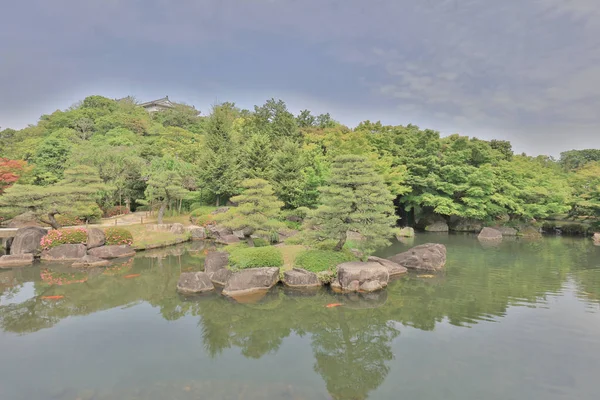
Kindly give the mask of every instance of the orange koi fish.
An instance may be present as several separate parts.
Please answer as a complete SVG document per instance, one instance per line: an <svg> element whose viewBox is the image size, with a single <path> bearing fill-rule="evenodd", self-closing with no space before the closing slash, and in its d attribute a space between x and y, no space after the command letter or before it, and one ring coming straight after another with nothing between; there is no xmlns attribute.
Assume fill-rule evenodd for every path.
<svg viewBox="0 0 600 400"><path fill-rule="evenodd" d="M340 303L330 303L332 304L328 304L327 303L326 308L330 308L342 306L344 304Z"/></svg>
<svg viewBox="0 0 600 400"><path fill-rule="evenodd" d="M141 275L139 274L131 274L129 275L125 275L124 278L127 279L138 277Z"/></svg>
<svg viewBox="0 0 600 400"><path fill-rule="evenodd" d="M41 299L46 300L58 300L64 298L64 296L62 295L55 295L51 296L42 296Z"/></svg>
<svg viewBox="0 0 600 400"><path fill-rule="evenodd" d="M417 275L418 278L433 278L436 276L434 275L428 274L424 274L422 275Z"/></svg>

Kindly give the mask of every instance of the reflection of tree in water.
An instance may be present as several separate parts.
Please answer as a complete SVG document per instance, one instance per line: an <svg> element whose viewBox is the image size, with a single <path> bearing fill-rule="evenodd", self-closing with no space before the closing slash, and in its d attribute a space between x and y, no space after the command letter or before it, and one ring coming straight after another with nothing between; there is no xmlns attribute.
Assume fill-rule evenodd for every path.
<svg viewBox="0 0 600 400"><path fill-rule="evenodd" d="M327 328L313 333L312 345L316 361L315 369L325 380L328 391L334 399L362 400L368 398L368 393L381 385L389 372L389 367L385 362L392 360L391 341L401 333L374 310L348 311L339 308L327 322Z"/></svg>

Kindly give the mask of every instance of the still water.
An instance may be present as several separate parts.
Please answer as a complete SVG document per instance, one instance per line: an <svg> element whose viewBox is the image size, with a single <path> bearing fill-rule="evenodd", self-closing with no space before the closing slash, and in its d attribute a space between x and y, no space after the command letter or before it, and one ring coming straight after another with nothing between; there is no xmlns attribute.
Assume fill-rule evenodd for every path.
<svg viewBox="0 0 600 400"><path fill-rule="evenodd" d="M535 399L600 399L600 247L594 247L590 240L556 237L536 241L506 240L499 246L483 246L472 236L419 235L412 243L397 243L378 254L391 255L429 241L444 243L449 250L446 271L431 278L412 274L391 283L386 291L370 297L336 295L324 290L308 295L277 288L256 304L238 304L216 295L187 300L176 295L175 285L181 271L202 269L205 250L199 242L159 251L140 253L130 262L83 273L51 265L0 271L0 399L82 399L482 399ZM345 305L337 308L323 307L336 301Z"/></svg>

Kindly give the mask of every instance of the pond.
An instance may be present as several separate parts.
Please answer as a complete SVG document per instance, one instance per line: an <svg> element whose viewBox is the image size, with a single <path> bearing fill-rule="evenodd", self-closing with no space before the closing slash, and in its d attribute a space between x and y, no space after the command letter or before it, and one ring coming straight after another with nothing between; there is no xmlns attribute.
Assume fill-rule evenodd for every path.
<svg viewBox="0 0 600 400"><path fill-rule="evenodd" d="M386 291L369 297L336 295L324 289L310 295L276 288L255 304L239 304L215 294L186 300L177 294L175 288L180 272L201 269L206 251L199 242L158 251L141 253L127 263L81 273L51 264L0 272L0 399L71 399L394 399L598 399L600 370L600 249L585 239L553 237L536 241L508 240L497 246L482 246L474 236L421 234L411 242L398 243L378 253L386 257L427 241L443 243L449 248L446 272L433 276L412 273L391 283ZM328 303L344 303L341 307L327 308Z"/></svg>

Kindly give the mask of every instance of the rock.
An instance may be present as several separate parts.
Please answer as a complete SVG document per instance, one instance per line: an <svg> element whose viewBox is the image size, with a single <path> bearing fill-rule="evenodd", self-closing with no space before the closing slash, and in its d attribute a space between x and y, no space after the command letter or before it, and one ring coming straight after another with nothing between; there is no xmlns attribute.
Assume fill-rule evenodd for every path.
<svg viewBox="0 0 600 400"><path fill-rule="evenodd" d="M397 238L413 237L415 236L415 232L413 228L411 227L404 227L399 230L396 235Z"/></svg>
<svg viewBox="0 0 600 400"><path fill-rule="evenodd" d="M509 227L501 226L497 226L492 228L500 232L504 236L517 236L517 232L518 233L516 229Z"/></svg>
<svg viewBox="0 0 600 400"><path fill-rule="evenodd" d="M93 256L89 255L85 255L85 256L73 263L71 267L78 268L103 267L110 265L110 261L106 260Z"/></svg>
<svg viewBox="0 0 600 400"><path fill-rule="evenodd" d="M376 281L382 288L387 286L389 279L389 274L388 269L379 263L375 262L346 262L337 266L337 280L342 290L347 291L358 291L365 282ZM367 286L372 288L372 285Z"/></svg>
<svg viewBox="0 0 600 400"><path fill-rule="evenodd" d="M170 232L174 234L184 234L185 232L185 230L183 224L179 223L175 223L171 225Z"/></svg>
<svg viewBox="0 0 600 400"><path fill-rule="evenodd" d="M252 229L247 228L242 230L233 231L233 234L241 240L242 240L252 235L253 231Z"/></svg>
<svg viewBox="0 0 600 400"><path fill-rule="evenodd" d="M289 215L291 216L287 216L286 219L287 221L299 223L303 222L303 219L301 217L293 215Z"/></svg>
<svg viewBox="0 0 600 400"><path fill-rule="evenodd" d="M229 263L228 258L229 260L229 254L225 252L209 252L206 256L204 262L204 272L209 273L215 272L226 267Z"/></svg>
<svg viewBox="0 0 600 400"><path fill-rule="evenodd" d="M39 255L41 248L40 243L42 238L47 235L48 231L44 228L31 226L18 229L11 245L10 255L29 254Z"/></svg>
<svg viewBox="0 0 600 400"><path fill-rule="evenodd" d="M233 273L227 282L223 290L223 294L232 297L249 294L259 291L266 291L275 285L279 279L279 268L271 267L265 267L261 268L252 268Z"/></svg>
<svg viewBox="0 0 600 400"><path fill-rule="evenodd" d="M227 282L233 273L232 271L226 268L222 268L214 272L208 273L208 275L212 282L221 286L225 286Z"/></svg>
<svg viewBox="0 0 600 400"><path fill-rule="evenodd" d="M48 250L43 251L41 255L41 260L46 261L76 261L83 258L86 254L87 250L86 246L83 244L63 244L52 248Z"/></svg>
<svg viewBox="0 0 600 400"><path fill-rule="evenodd" d="M408 270L404 267L392 261L374 256L368 257L368 261L372 262L376 262L387 268L389 273L390 277L397 276L405 274Z"/></svg>
<svg viewBox="0 0 600 400"><path fill-rule="evenodd" d="M215 210L210 213L213 215L221 214L226 212L229 211L229 207L222 207Z"/></svg>
<svg viewBox="0 0 600 400"><path fill-rule="evenodd" d="M447 223L439 221L426 226L424 230L428 232L448 232L449 230Z"/></svg>
<svg viewBox="0 0 600 400"><path fill-rule="evenodd" d="M440 270L445 266L446 260L446 247L441 244L428 243L413 248L407 251L388 258L388 259L409 269L432 271L436 271Z"/></svg>
<svg viewBox="0 0 600 400"><path fill-rule="evenodd" d="M8 221L4 221L3 225L10 228L16 228L31 227L35 226L36 227L40 227L37 217L33 212L26 212L16 216Z"/></svg>
<svg viewBox="0 0 600 400"><path fill-rule="evenodd" d="M360 285L360 291L367 292L373 292L378 291L383 289L383 287L379 281L374 280L372 281L367 281Z"/></svg>
<svg viewBox="0 0 600 400"><path fill-rule="evenodd" d="M240 239L236 236L232 234L230 235L228 235L222 236L216 239L215 242L221 244L230 245L228 244L239 243L240 241Z"/></svg>
<svg viewBox="0 0 600 400"><path fill-rule="evenodd" d="M177 284L177 290L184 294L194 294L207 292L212 291L215 289L213 284L207 274L203 272L187 272L181 274L179 280Z"/></svg>
<svg viewBox="0 0 600 400"><path fill-rule="evenodd" d="M172 224L146 224L146 230L155 231L165 232L169 232L171 230Z"/></svg>
<svg viewBox="0 0 600 400"><path fill-rule="evenodd" d="M278 237L278 241L279 243L283 243L286 239L297 236L300 232L298 230L284 229L285 230L280 230L277 235Z"/></svg>
<svg viewBox="0 0 600 400"><path fill-rule="evenodd" d="M457 232L464 232L479 233L484 227L483 222L475 219L470 218L452 217L449 224L450 230Z"/></svg>
<svg viewBox="0 0 600 400"><path fill-rule="evenodd" d="M283 283L287 286L297 288L301 288L320 287L321 283L318 277L315 273L302 269L298 268L294 268L291 270L284 272Z"/></svg>
<svg viewBox="0 0 600 400"><path fill-rule="evenodd" d="M593 241L600 244L600 233L594 233L593 237Z"/></svg>
<svg viewBox="0 0 600 400"><path fill-rule="evenodd" d="M208 227L208 232L211 238L216 239L229 235L233 235L233 231L228 228L224 227L220 225L211 225L209 226Z"/></svg>
<svg viewBox="0 0 600 400"><path fill-rule="evenodd" d="M478 236L479 241L480 240L491 241L501 241L503 236L501 232L495 229L487 227L486 227L481 230L481 231Z"/></svg>
<svg viewBox="0 0 600 400"><path fill-rule="evenodd" d="M187 232L189 232L193 240L202 240L206 238L207 237L206 233L206 229L203 227L194 225L190 225L185 228Z"/></svg>
<svg viewBox="0 0 600 400"><path fill-rule="evenodd" d="M105 235L103 231L97 228L89 228L87 231L87 250L94 248L99 247L104 245L106 241Z"/></svg>
<svg viewBox="0 0 600 400"><path fill-rule="evenodd" d="M130 257L135 255L135 251L131 246L127 245L109 245L91 249L88 252L89 255L104 259L112 259L117 258Z"/></svg>
<svg viewBox="0 0 600 400"><path fill-rule="evenodd" d="M25 254L9 255L4 255L0 257L0 268L10 268L24 266L32 264L34 260L33 254L29 253Z"/></svg>
<svg viewBox="0 0 600 400"><path fill-rule="evenodd" d="M518 231L517 235L525 238L529 238L534 239L541 238L542 236L538 229L533 226L523 226L518 229Z"/></svg>

